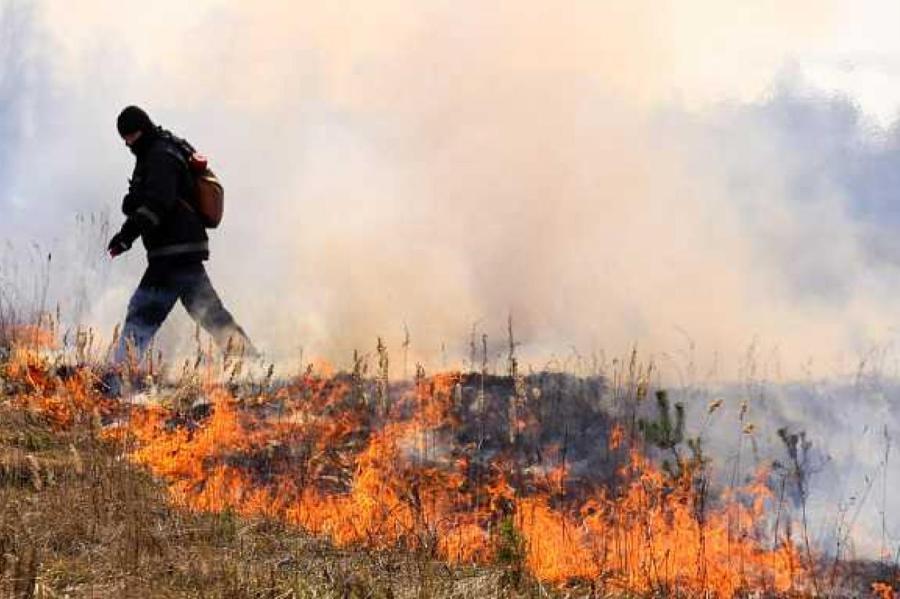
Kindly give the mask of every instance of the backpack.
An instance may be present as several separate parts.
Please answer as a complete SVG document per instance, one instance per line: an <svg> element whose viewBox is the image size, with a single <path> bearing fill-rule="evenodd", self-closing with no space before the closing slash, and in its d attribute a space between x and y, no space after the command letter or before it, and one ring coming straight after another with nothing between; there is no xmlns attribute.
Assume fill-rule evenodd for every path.
<svg viewBox="0 0 900 599"><path fill-rule="evenodd" d="M186 165L194 184L194 193L190 202L183 200L187 207L197 214L206 228L216 228L222 220L224 209L224 189L219 179L209 167L207 158L196 151L190 143L166 131L163 136L174 144L176 150L171 153Z"/></svg>
<svg viewBox="0 0 900 599"><path fill-rule="evenodd" d="M188 160L188 167L194 179L195 186L194 207L198 215L206 228L216 228L222 220L224 209L224 188L214 172L209 168L207 158L203 155L195 152Z"/></svg>

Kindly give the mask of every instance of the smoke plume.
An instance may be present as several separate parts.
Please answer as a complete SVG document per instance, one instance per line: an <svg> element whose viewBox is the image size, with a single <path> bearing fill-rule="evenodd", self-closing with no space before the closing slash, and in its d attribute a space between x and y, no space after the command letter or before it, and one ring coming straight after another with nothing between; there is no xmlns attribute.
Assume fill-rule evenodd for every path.
<svg viewBox="0 0 900 599"><path fill-rule="evenodd" d="M898 374L892 357L898 290L896 227L900 137L880 86L881 120L875 119L853 98L821 85L823 69L848 70L828 50L859 42L868 53L870 42L842 26L847 8L836 3L781 2L421 2L409 0L331 3L198 1L141 3L86 0L77 4L5 0L0 9L0 234L7 240L0 283L25 293L28 268L10 269L20 251L37 265L52 251L51 302L59 302L65 319L111 333L145 262L139 248L111 264L104 256L106 236L120 224L119 204L132 163L112 124L119 109L134 102L210 156L227 188L225 225L212 233L211 276L229 308L271 359L295 364L301 350L346 365L354 348L372 348L378 335L396 352L408 328L411 358L435 367L463 362L471 329L489 335L492 361L504 346L507 315L512 315L521 354L537 366L577 354L621 355L634 345L659 363L664 383L687 389L705 381L743 381L724 391L734 405L749 389L768 389L757 413L770 423L768 446L778 452L775 425L809 426L846 489L860 486L851 473L888 478L877 452L883 431L896 432L900 416L886 399L895 387L857 384ZM163 328L163 347L175 349L194 329L180 312ZM871 505L862 518L867 534L878 529ZM874 449L864 455L847 450L860 437ZM867 409L834 412L857 398ZM802 380L808 386L775 388L769 384ZM818 385L820 377L840 380L832 390ZM839 377L855 373L856 386Z"/></svg>

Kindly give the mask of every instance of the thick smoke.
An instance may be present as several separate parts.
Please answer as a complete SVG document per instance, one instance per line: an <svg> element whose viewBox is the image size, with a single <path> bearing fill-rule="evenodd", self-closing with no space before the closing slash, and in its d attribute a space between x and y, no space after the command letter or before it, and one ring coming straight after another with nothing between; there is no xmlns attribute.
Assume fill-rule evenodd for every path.
<svg viewBox="0 0 900 599"><path fill-rule="evenodd" d="M541 357L578 350L620 352L635 342L648 353L675 352L687 332L708 364L719 354L719 377L736 375L736 358L753 339L772 349L788 377L803 374L810 358L817 374L841 368L835 357L845 354L848 365L891 335L894 262L892 193L898 146L891 130L872 130L852 103L805 90L801 70L774 71L785 57L824 35L828 25L807 26L804 6L789 14L764 4L734 18L711 2L661 10L657 3L549 8L533 5L469 7L399 1L332 8L270 2L254 8L221 2L197 3L187 11L171 2L144 9L108 2L85 2L76 15L57 4L4 3L3 87L4 233L57 250L56 297L82 303L69 317L111 331L144 260L138 250L112 265L102 262L103 235L78 230L75 214L110 213L114 225L131 160L111 126L116 111L129 101L145 104L159 121L190 138L212 157L229 190L226 226L213 234L212 272L233 310L274 357L289 356L302 347L340 362L381 334L396 346L406 323L416 356L435 364L443 342L457 359L474 321L500 346L507 313L512 312L523 349Z"/></svg>
<svg viewBox="0 0 900 599"><path fill-rule="evenodd" d="M41 164L41 178L22 167L5 192L18 229L68 248L73 213L109 211L118 225L117 206L130 160L110 125L117 110L129 101L145 104L159 121L187 136L211 156L228 187L229 205L225 227L214 233L211 270L233 310L271 355L287 359L301 347L341 363L354 347L369 347L379 334L397 346L406 324L415 357L436 365L443 344L452 361L465 353L466 336L475 321L500 347L507 314L512 312L523 350L536 359L572 352L623 351L634 342L651 354L668 350L686 330L707 354L727 355L759 336L782 347L792 367L814 350L847 348L846 328L858 330L858 322L834 324L838 312L809 314L801 293L770 293L784 279L807 284L784 266L797 253L774 245L744 214L749 205L763 224L779 219L782 239L791 239L798 205L780 183L804 163L801 156L785 163L782 140L735 123L733 134L717 139L729 108L698 116L692 110L727 90L742 96L764 89L772 66L794 45L821 37L823 28L764 4L732 19L712 2L676 10L653 3L600 6L576 3L564 10L536 4L459 6L398 1L327 8L272 2L256 7L218 2L198 3L187 11L171 2L145 8L106 2L86 2L76 15L51 2L30 11L33 33L17 44L40 55L22 75L46 79L31 133L13 144L24 165ZM110 331L143 260L137 251L111 268L98 266L88 322ZM749 153L765 199L736 197L732 179L749 170L742 154ZM852 258L857 243L843 232L827 259L839 272ZM83 262L101 259L98 252L67 251ZM815 197L804 205L840 204L840 200ZM712 51L724 65L713 79ZM846 231L842 213L824 207ZM759 44L757 32L764 31L770 44ZM695 34L716 31L708 42ZM167 332L187 329L183 320Z"/></svg>
<svg viewBox="0 0 900 599"><path fill-rule="evenodd" d="M898 431L891 385L860 387L839 377L849 373L896 377L892 355L898 294L900 133L891 125L876 124L847 97L815 90L819 64L807 69L802 57L828 47L846 9L822 3L625 2L517 3L387 1L327 3L265 2L79 2L77 13L66 3L5 1L0 8L0 234L24 249L33 241L53 252L51 290L67 318L110 334L144 265L140 249L111 264L104 257L107 218L114 228L132 160L114 131L114 115L125 104L142 103L160 123L189 138L212 159L228 190L225 224L212 234L211 274L232 311L271 358L294 365L301 350L346 365L354 348L370 349L381 334L397 356L405 325L412 337L411 358L435 367L461 363L473 322L489 336L494 356L504 344L506 318L511 312L523 354L536 365L574 353L621 355L633 344L659 362L667 385L737 379L757 386L727 386L732 425L740 398L751 397L770 452L779 452L775 424L808 428L825 459L822 472L846 482L814 500L827 507L867 484L859 476L883 477L879 435ZM194 330L182 314L164 327L163 347L176 349ZM858 524L869 536L878 534L877 502L870 501ZM707 435L733 441L735 428L712 426ZM21 268L14 281L7 268L2 284L23 286ZM693 409L701 413L710 395L701 395ZM806 380L803 386L776 386L784 380ZM0 264L17 263L11 248Z"/></svg>

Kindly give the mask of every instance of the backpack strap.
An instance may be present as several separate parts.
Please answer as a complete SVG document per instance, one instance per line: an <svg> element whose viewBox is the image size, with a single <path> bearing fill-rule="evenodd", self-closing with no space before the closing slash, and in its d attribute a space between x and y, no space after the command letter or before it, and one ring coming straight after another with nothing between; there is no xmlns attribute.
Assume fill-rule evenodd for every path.
<svg viewBox="0 0 900 599"><path fill-rule="evenodd" d="M177 159L178 162L187 169L189 170L188 159L180 149L172 143L167 140L167 143L165 143L165 152L170 155Z"/></svg>
<svg viewBox="0 0 900 599"><path fill-rule="evenodd" d="M170 134L163 138L165 142L164 145L164 151L169 155L175 158L184 170L193 184L190 167L186 153L188 150L192 151L192 147L186 142L182 144L178 142L181 141ZM178 200L182 206L192 213L196 215L197 211L191 202L179 195Z"/></svg>

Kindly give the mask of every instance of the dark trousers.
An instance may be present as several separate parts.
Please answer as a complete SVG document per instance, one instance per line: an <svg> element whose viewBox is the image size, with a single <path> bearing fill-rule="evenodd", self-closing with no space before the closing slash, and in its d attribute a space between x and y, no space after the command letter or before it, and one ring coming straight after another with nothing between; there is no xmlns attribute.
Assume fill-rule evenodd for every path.
<svg viewBox="0 0 900 599"><path fill-rule="evenodd" d="M115 362L120 364L128 358L128 343L132 344L137 359L142 358L151 340L179 299L192 318L210 334L221 349L225 349L230 342L236 350L242 347L250 355L257 354L250 340L223 305L210 280L202 262L183 265L149 266L129 302L125 323L115 356Z"/></svg>

